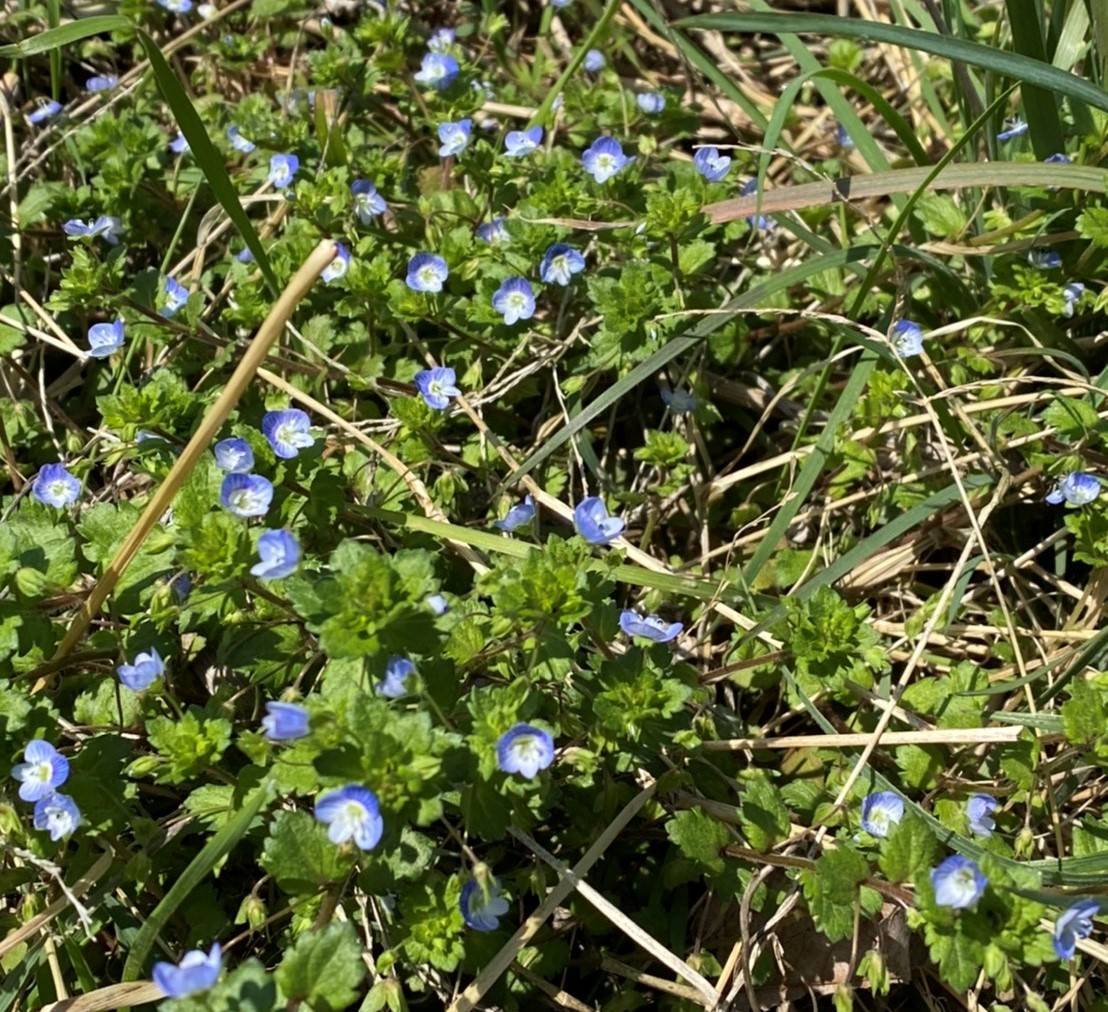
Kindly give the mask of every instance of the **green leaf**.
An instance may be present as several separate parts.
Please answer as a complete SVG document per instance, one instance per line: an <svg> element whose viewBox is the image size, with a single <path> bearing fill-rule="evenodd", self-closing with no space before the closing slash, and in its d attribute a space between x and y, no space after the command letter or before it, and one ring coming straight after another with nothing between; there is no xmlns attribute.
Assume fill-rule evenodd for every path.
<svg viewBox="0 0 1108 1012"><path fill-rule="evenodd" d="M260 863L274 878L282 890L293 895L311 893L344 877L354 864L350 852L337 846L328 839L326 828L305 811L286 811L278 814L273 820L261 854Z"/></svg>
<svg viewBox="0 0 1108 1012"><path fill-rule="evenodd" d="M753 849L767 851L780 841L788 837L790 826L790 815L779 790L764 772L758 771L742 779L740 822L743 835Z"/></svg>
<svg viewBox="0 0 1108 1012"><path fill-rule="evenodd" d="M1108 207L1091 207L1086 209L1078 216L1076 224L1079 233L1099 248L1108 248Z"/></svg>
<svg viewBox="0 0 1108 1012"><path fill-rule="evenodd" d="M331 1012L345 1008L354 1001L366 969L361 959L362 947L350 921L330 923L320 931L302 935L281 960L275 975L283 995L291 1001L303 1001L316 1012Z"/></svg>
<svg viewBox="0 0 1108 1012"><path fill-rule="evenodd" d="M835 942L850 937L853 930L855 898L858 886L869 874L869 868L863 856L845 845L825 852L817 861L815 868L801 872L802 889L810 912L817 927L830 941Z"/></svg>
<svg viewBox="0 0 1108 1012"><path fill-rule="evenodd" d="M206 718L194 707L178 718L157 717L147 720L147 730L150 743L165 761L168 769L163 775L171 783L187 779L200 773L219 759L230 743L231 735L231 722L223 718Z"/></svg>
<svg viewBox="0 0 1108 1012"><path fill-rule="evenodd" d="M1100 420L1095 409L1085 400L1061 395L1057 395L1043 414L1043 423L1057 429L1060 436L1070 441L1076 441L1093 433L1099 426Z"/></svg>
<svg viewBox="0 0 1108 1012"><path fill-rule="evenodd" d="M276 984L258 960L251 959L238 966L211 989L195 996L172 1001L161 1006L174 1012L271 1012L284 1006L279 1004Z"/></svg>
<svg viewBox="0 0 1108 1012"><path fill-rule="evenodd" d="M44 31L20 42L0 47L0 57L20 59L53 50L94 35L106 32L127 30L135 27L129 19L116 15L107 15L82 18L62 26Z"/></svg>
<svg viewBox="0 0 1108 1012"><path fill-rule="evenodd" d="M939 842L932 831L925 822L909 811L882 842L878 864L884 875L893 882L910 882L922 870L929 869L934 863L939 850Z"/></svg>
<svg viewBox="0 0 1108 1012"><path fill-rule="evenodd" d="M684 856L708 872L719 873L724 869L723 849L732 839L723 825L699 808L679 811L666 823L666 833L670 840Z"/></svg>
<svg viewBox="0 0 1108 1012"><path fill-rule="evenodd" d="M1061 708L1063 731L1068 741L1078 745L1088 745L1098 740L1106 732L1106 714L1102 694L1087 681L1079 679L1072 684L1070 691L1070 698Z"/></svg>

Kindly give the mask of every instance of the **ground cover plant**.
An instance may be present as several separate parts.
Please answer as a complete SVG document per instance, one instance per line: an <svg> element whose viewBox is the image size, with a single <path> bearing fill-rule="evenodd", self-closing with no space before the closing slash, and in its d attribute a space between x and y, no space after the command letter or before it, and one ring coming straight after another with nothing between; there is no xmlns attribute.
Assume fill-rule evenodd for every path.
<svg viewBox="0 0 1108 1012"><path fill-rule="evenodd" d="M0 743L7 766L0 804L0 1010L21 1009L568 1009L836 1007L1103 1008L1108 720L1106 365L1103 342L1108 18L1102 3L850 2L802 12L718 0L551 0L547 3L125 0L117 5L6 0L0 18Z"/></svg>

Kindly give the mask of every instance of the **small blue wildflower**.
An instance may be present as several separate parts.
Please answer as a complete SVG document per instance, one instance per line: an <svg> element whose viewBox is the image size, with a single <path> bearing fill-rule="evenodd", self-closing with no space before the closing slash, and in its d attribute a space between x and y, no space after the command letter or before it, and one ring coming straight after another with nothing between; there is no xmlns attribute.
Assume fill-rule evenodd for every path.
<svg viewBox="0 0 1108 1012"><path fill-rule="evenodd" d="M613 177L635 159L626 157L619 142L612 137L604 136L595 140L582 155L581 162L586 172L593 176L596 183L603 183Z"/></svg>
<svg viewBox="0 0 1108 1012"><path fill-rule="evenodd" d="M1057 505L1064 502L1068 505L1080 507L1093 502L1101 495L1101 485L1097 478L1087 472L1071 472L1059 480L1045 499L1048 504Z"/></svg>
<svg viewBox="0 0 1108 1012"><path fill-rule="evenodd" d="M1075 954L1077 941L1088 937L1093 929L1093 917L1099 912L1100 904L1093 900L1079 900L1062 912L1056 920L1052 938L1053 947L1060 960L1071 960Z"/></svg>
<svg viewBox="0 0 1108 1012"><path fill-rule="evenodd" d="M542 142L543 126L535 126L521 131L509 131L505 137L505 154L510 157L523 157L537 150Z"/></svg>
<svg viewBox="0 0 1108 1012"><path fill-rule="evenodd" d="M627 635L634 638L643 638L659 643L666 643L671 641L679 635L684 625L680 622L667 623L660 617L654 614L644 617L634 610L626 609L621 611L619 619L619 625L622 631Z"/></svg>
<svg viewBox="0 0 1108 1012"><path fill-rule="evenodd" d="M476 229L476 234L479 239L491 245L495 245L510 242L510 235L505 224L506 219L502 217L496 217L489 222L479 225Z"/></svg>
<svg viewBox="0 0 1108 1012"><path fill-rule="evenodd" d="M763 214L758 214L745 217L747 225L754 229L768 232L775 229L776 224L773 219ZM750 196L757 193L757 178L751 178L739 189L740 196Z"/></svg>
<svg viewBox="0 0 1108 1012"><path fill-rule="evenodd" d="M121 225L120 219L113 216L98 216L94 221L84 222L77 219L72 219L63 224L63 230L67 236L75 238L81 237L102 238L111 245L119 245L119 232Z"/></svg>
<svg viewBox="0 0 1108 1012"><path fill-rule="evenodd" d="M207 954L200 950L194 950L187 952L178 964L161 961L155 963L152 973L153 982L170 998L179 999L208 990L216 983L221 971L221 947L216 941Z"/></svg>
<svg viewBox="0 0 1108 1012"><path fill-rule="evenodd" d="M997 141L1003 143L1027 133L1029 126L1021 117L1014 117L1005 121L1004 129L996 135Z"/></svg>
<svg viewBox="0 0 1108 1012"><path fill-rule="evenodd" d="M443 158L451 157L461 153L465 149L469 142L472 130L472 119L467 117L455 122L445 122L438 125L437 133L441 143L437 153Z"/></svg>
<svg viewBox="0 0 1108 1012"><path fill-rule="evenodd" d="M226 127L226 136L233 149L241 153L248 154L252 152L256 149L256 144L243 136L237 126L233 124Z"/></svg>
<svg viewBox="0 0 1108 1012"><path fill-rule="evenodd" d="M620 536L625 528L625 521L620 518L610 516L602 500L597 497L586 497L574 508L574 519L576 530L588 543L596 545L607 545Z"/></svg>
<svg viewBox="0 0 1108 1012"><path fill-rule="evenodd" d="M502 531L511 532L533 520L536 510L533 498L529 493L521 503L512 506L504 518L493 522L494 526Z"/></svg>
<svg viewBox="0 0 1108 1012"><path fill-rule="evenodd" d="M445 260L440 256L427 252L419 252L409 260L405 282L410 289L418 292L437 293L441 291L449 273Z"/></svg>
<svg viewBox="0 0 1108 1012"><path fill-rule="evenodd" d="M567 287L572 280L572 276L584 270L586 265L584 256L576 249L566 243L554 243L546 250L540 263L539 272L543 282Z"/></svg>
<svg viewBox="0 0 1108 1012"><path fill-rule="evenodd" d="M599 50L594 48L587 51L583 64L585 70L590 73L599 73L606 65L606 59L603 53Z"/></svg>
<svg viewBox="0 0 1108 1012"><path fill-rule="evenodd" d="M1063 298L1065 301L1062 315L1068 318L1072 317L1076 304L1081 298L1085 290L1084 284L1080 282L1069 282L1063 288Z"/></svg>
<svg viewBox="0 0 1108 1012"><path fill-rule="evenodd" d="M559 9L563 9L569 6L572 2L572 0L548 0L549 6Z"/></svg>
<svg viewBox="0 0 1108 1012"><path fill-rule="evenodd" d="M862 828L872 836L882 838L887 837L892 827L900 822L904 814L904 802L900 796L890 791L881 791L867 795L862 804L861 817Z"/></svg>
<svg viewBox="0 0 1108 1012"><path fill-rule="evenodd" d="M363 179L357 179L351 185L354 210L361 224L367 226L371 224L374 217L384 214L388 209L388 205L380 195L373 184Z"/></svg>
<svg viewBox="0 0 1108 1012"><path fill-rule="evenodd" d="M165 297L161 312L164 317L171 318L187 303L189 295L188 290L175 279L167 277L164 282L164 291Z"/></svg>
<svg viewBox="0 0 1108 1012"><path fill-rule="evenodd" d="M971 794L967 800L966 805L966 817L969 828L974 835L982 837L990 837L995 829L995 821L991 816L999 804L996 798L983 794Z"/></svg>
<svg viewBox="0 0 1108 1012"><path fill-rule="evenodd" d="M459 74L459 66L455 58L447 53L437 52L428 52L422 57L420 70L414 74L414 79L421 84L429 86L439 90L447 90Z"/></svg>
<svg viewBox="0 0 1108 1012"><path fill-rule="evenodd" d="M1062 266L1062 260L1061 256L1057 251L1033 249L1028 254L1028 263L1032 266L1039 269L1056 269Z"/></svg>
<svg viewBox="0 0 1108 1012"><path fill-rule="evenodd" d="M315 441L310 432L310 418L304 411L295 408L269 411L263 416L261 429L275 454L282 459L292 459L298 456L301 449L311 447Z"/></svg>
<svg viewBox="0 0 1108 1012"><path fill-rule="evenodd" d="M315 805L315 818L328 826L328 837L334 844L342 844L352 840L362 851L371 851L379 843L384 828L377 797L373 791L358 785L347 785L319 797Z"/></svg>
<svg viewBox="0 0 1108 1012"><path fill-rule="evenodd" d="M893 325L892 329L891 342L894 350L899 357L904 358L916 357L924 352L923 338L923 330L919 324L909 319L898 319Z"/></svg>
<svg viewBox="0 0 1108 1012"><path fill-rule="evenodd" d="M380 695L390 699L398 699L410 693L409 678L417 672L414 663L408 658L401 656L390 656L386 662L384 677L376 684L376 692Z"/></svg>
<svg viewBox="0 0 1108 1012"><path fill-rule="evenodd" d="M959 854L955 854L947 858L929 873L937 905L959 909L964 909L973 906L984 892L988 882L987 878L975 862Z"/></svg>
<svg viewBox="0 0 1108 1012"><path fill-rule="evenodd" d="M182 570L169 579L168 585L179 603L183 603L188 597L191 592L192 586L192 579L190 575L187 571Z"/></svg>
<svg viewBox="0 0 1108 1012"><path fill-rule="evenodd" d="M67 780L69 773L69 762L52 745L41 739L34 739L27 744L23 752L24 761L15 765L12 770L12 776L21 783L18 791L20 799L30 802L35 802L49 795Z"/></svg>
<svg viewBox="0 0 1108 1012"><path fill-rule="evenodd" d="M253 262L254 258L253 252L247 246L235 255L236 262L237 261L244 264Z"/></svg>
<svg viewBox="0 0 1108 1012"><path fill-rule="evenodd" d="M441 616L447 613L450 609L449 603L445 596L441 594L435 594L427 597L426 602L428 606L436 616Z"/></svg>
<svg viewBox="0 0 1108 1012"><path fill-rule="evenodd" d="M101 323L93 325L89 330L87 336L89 344L89 356L96 358L107 358L119 350L124 344L124 325L122 319L117 319L111 323Z"/></svg>
<svg viewBox="0 0 1108 1012"><path fill-rule="evenodd" d="M660 395L663 402L674 414L687 414L695 411L697 407L696 397L689 391L679 388L673 389L668 384L660 383Z"/></svg>
<svg viewBox="0 0 1108 1012"><path fill-rule="evenodd" d="M1044 163L1049 164L1071 164L1072 160L1064 153L1059 152L1051 155L1044 159Z"/></svg>
<svg viewBox="0 0 1108 1012"><path fill-rule="evenodd" d="M148 652L141 652L136 655L132 663L124 663L117 666L116 672L123 685L135 692L145 691L156 680L164 675L165 667L164 662L156 648L152 646Z"/></svg>
<svg viewBox="0 0 1108 1012"><path fill-rule="evenodd" d="M72 834L82 821L81 811L70 796L60 793L54 792L36 801L33 812L33 825L35 829L48 831L52 841L57 841Z"/></svg>
<svg viewBox="0 0 1108 1012"><path fill-rule="evenodd" d="M526 779L533 779L540 771L550 767L554 757L554 747L553 738L547 731L525 723L518 723L499 737L497 744L497 763L500 770L506 773L519 773Z"/></svg>
<svg viewBox="0 0 1108 1012"><path fill-rule="evenodd" d="M460 396L461 392L456 385L456 374L454 369L449 367L436 367L431 369L421 371L414 376L414 381L425 403L431 408L437 410L443 410L449 406L449 402L452 397Z"/></svg>
<svg viewBox="0 0 1108 1012"><path fill-rule="evenodd" d="M229 437L216 443L213 450L217 465L222 470L229 473L248 473L253 469L255 461L253 451L250 445L246 440L239 437Z"/></svg>
<svg viewBox="0 0 1108 1012"><path fill-rule="evenodd" d="M277 153L271 156L267 181L277 189L285 189L292 183L300 165L299 158L294 154Z"/></svg>
<svg viewBox="0 0 1108 1012"><path fill-rule="evenodd" d="M178 14L186 14L193 8L192 0L157 0L158 4L168 11Z"/></svg>
<svg viewBox="0 0 1108 1012"><path fill-rule="evenodd" d="M97 75L89 78L85 83L85 90L89 93L98 93L114 89L119 83L119 77L113 74Z"/></svg>
<svg viewBox="0 0 1108 1012"><path fill-rule="evenodd" d="M183 133L179 131L169 144L169 147L172 152L179 155L189 153L191 149L189 144Z"/></svg>
<svg viewBox="0 0 1108 1012"><path fill-rule="evenodd" d="M640 93L636 97L636 102L641 111L649 115L658 115L664 110L666 103L666 99L662 94L655 92Z"/></svg>
<svg viewBox="0 0 1108 1012"><path fill-rule="evenodd" d="M64 508L76 502L81 492L81 482L67 470L64 464L58 462L44 465L39 471L31 485L31 494L34 499L42 504L58 508Z"/></svg>
<svg viewBox="0 0 1108 1012"><path fill-rule="evenodd" d="M845 127L840 123L836 129L836 142L843 151L849 151L855 149L855 142Z"/></svg>
<svg viewBox="0 0 1108 1012"><path fill-rule="evenodd" d="M330 283L343 277L348 271L351 258L349 248L340 242L335 244L337 249L335 257L320 274L322 280L326 283Z"/></svg>
<svg viewBox="0 0 1108 1012"><path fill-rule="evenodd" d="M260 561L252 566L250 570L251 574L263 580L282 579L294 573L298 567L301 557L301 549L298 541L292 533L282 528L263 532L258 539L257 548Z"/></svg>
<svg viewBox="0 0 1108 1012"><path fill-rule="evenodd" d="M495 878L487 877L487 890L482 889L480 883L475 879L468 879L462 887L459 899L459 909L467 926L477 931L488 932L496 930L499 926L499 918L509 911L509 903L502 897L499 885Z"/></svg>
<svg viewBox="0 0 1108 1012"><path fill-rule="evenodd" d="M274 491L271 482L263 476L243 473L228 473L221 483L220 496L220 504L234 515L244 518L264 516L270 505Z"/></svg>
<svg viewBox="0 0 1108 1012"><path fill-rule="evenodd" d="M536 305L533 289L528 281L521 277L512 277L503 281L491 299L494 309L502 315L505 324L510 326L521 320L526 320L532 318Z"/></svg>
<svg viewBox="0 0 1108 1012"><path fill-rule="evenodd" d="M30 124L35 125L53 118L61 111L62 107L61 103L51 99L40 103L35 110L27 115L27 120Z"/></svg>
<svg viewBox="0 0 1108 1012"><path fill-rule="evenodd" d="M309 715L306 709L298 704L276 701L266 701L266 716L260 721L265 735L270 741L284 741L302 738L309 734Z"/></svg>
<svg viewBox="0 0 1108 1012"><path fill-rule="evenodd" d="M428 50L433 53L447 53L455 41L455 31L448 27L438 27L429 37L427 43Z"/></svg>
<svg viewBox="0 0 1108 1012"><path fill-rule="evenodd" d="M717 182L726 177L730 170L732 160L729 156L721 155L717 148L713 146L699 148L695 153L693 159L696 169L708 182Z"/></svg>

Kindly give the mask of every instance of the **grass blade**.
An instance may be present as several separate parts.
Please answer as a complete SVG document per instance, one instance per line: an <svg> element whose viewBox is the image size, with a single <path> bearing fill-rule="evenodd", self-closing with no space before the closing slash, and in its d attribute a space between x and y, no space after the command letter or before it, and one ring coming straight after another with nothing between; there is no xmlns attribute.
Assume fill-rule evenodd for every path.
<svg viewBox="0 0 1108 1012"><path fill-rule="evenodd" d="M65 25L45 31L17 43L0 46L0 57L19 59L51 51L74 42L105 32L134 29L134 24L128 19L118 15L107 15L80 19Z"/></svg>
<svg viewBox="0 0 1108 1012"><path fill-rule="evenodd" d="M1022 88L1021 95L1035 157L1041 161L1054 153L1064 151L1064 141L1056 96L1052 91L1029 85ZM1013 45L1016 51L1037 61L1046 62L1046 54L1038 6L1034 0L1006 0Z"/></svg>

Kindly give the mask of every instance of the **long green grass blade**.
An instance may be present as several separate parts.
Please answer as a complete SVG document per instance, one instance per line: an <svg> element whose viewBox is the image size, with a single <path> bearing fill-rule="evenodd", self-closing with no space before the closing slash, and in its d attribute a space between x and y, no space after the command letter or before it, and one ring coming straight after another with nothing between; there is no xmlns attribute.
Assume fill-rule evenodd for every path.
<svg viewBox="0 0 1108 1012"><path fill-rule="evenodd" d="M1036 59L945 35L876 22L818 14L753 13L749 14L714 14L698 15L677 21L678 27L703 28L741 32L763 32L780 35L794 33L856 38L919 50L955 61L960 61L1088 104L1108 112L1108 92L1091 83Z"/></svg>
<svg viewBox="0 0 1108 1012"><path fill-rule="evenodd" d="M19 59L51 51L69 44L101 33L120 30L128 30L134 27L130 19L117 15L106 15L80 19L56 28L52 28L17 43L0 46L0 57Z"/></svg>
<svg viewBox="0 0 1108 1012"><path fill-rule="evenodd" d="M1057 152L1064 151L1064 141L1057 100L1053 92L1029 84L1022 89L1021 95L1032 145L1037 159L1042 160ZM1047 63L1047 58L1038 4L1033 0L1006 0L1013 45L1016 51L1037 61Z"/></svg>
<svg viewBox="0 0 1108 1012"><path fill-rule="evenodd" d="M219 830L210 839L164 896L144 923L135 937L123 969L122 981L137 980L145 968L148 957L159 934L178 907L208 874L218 861L231 851L270 798L271 783L267 780L254 789L244 800L242 808Z"/></svg>

